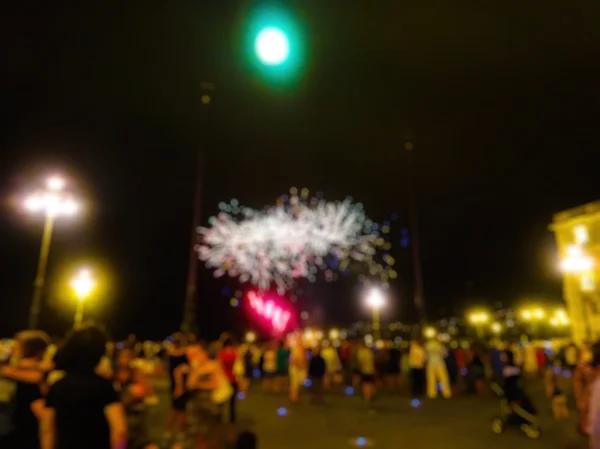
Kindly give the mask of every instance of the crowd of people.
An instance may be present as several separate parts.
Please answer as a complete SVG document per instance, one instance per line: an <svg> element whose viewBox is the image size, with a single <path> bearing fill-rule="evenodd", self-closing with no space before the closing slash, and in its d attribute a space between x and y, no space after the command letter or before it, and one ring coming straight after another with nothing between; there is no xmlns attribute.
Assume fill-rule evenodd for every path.
<svg viewBox="0 0 600 449"><path fill-rule="evenodd" d="M414 340L404 347L388 341L369 346L363 340L332 342L305 341L300 335L290 335L285 340L238 344L229 333L207 346L193 335L177 333L164 342L139 344L133 336L122 342L111 344L102 328L89 324L75 330L62 341L51 341L44 332L30 331L19 333L0 367L0 447L19 449L93 449L222 448L225 443L241 449L254 449L258 441L253 433L234 434L238 399L257 387L267 394L288 394L290 402L299 403L302 386L308 386L311 405L326 405L328 395L336 391L362 395L366 407L371 407L381 389L388 395L408 391L416 407L424 398L449 397L465 394L487 395L491 384L503 385L523 376L543 379L556 419L568 415L566 396L572 390L579 415L579 431L594 438L600 431L600 380L595 381L600 354L596 347L568 345L551 351L547 348L499 343L462 345L444 343L435 338L424 341ZM147 411L159 401L154 391L155 379L170 378L171 402L163 437L154 442L148 433Z"/></svg>

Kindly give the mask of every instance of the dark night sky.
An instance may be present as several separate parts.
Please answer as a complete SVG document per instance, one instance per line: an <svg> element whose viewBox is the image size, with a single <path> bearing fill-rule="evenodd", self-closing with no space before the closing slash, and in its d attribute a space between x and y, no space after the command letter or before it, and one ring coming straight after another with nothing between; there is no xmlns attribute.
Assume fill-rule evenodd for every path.
<svg viewBox="0 0 600 449"><path fill-rule="evenodd" d="M332 200L352 195L376 221L396 211L407 224L406 159L401 147L408 135L417 148L414 172L419 196L426 296L430 317L461 305L467 296L512 302L525 295L560 296L560 282L553 266L553 237L546 229L553 212L598 199L598 109L599 103L600 5L590 0L572 3L550 1L543 4L459 6L445 2L400 2L282 1L305 34L306 64L299 84L274 87L250 68L241 45L245 15L261 1L170 3L169 7L113 8L84 2L61 9L36 1L2 6L2 131L0 135L0 334L8 334L25 324L42 224L20 214L9 200L46 166L63 168L77 178L91 205L83 220L57 226L49 268L49 295L45 324L56 333L65 329L72 312L60 308L59 281L68 264L88 257L110 268L110 285L95 313L108 322L117 336L131 330L156 339L175 329L180 321L185 285L195 154L203 134L208 154L203 216L214 214L219 201L235 197L254 208L266 205L294 185L322 191ZM204 268L200 273L203 329L210 335L239 321L240 310L230 308L218 290L234 282L214 281ZM366 314L343 284L318 284L310 295L328 310L352 310L337 316L341 325ZM396 318L412 318L409 251L398 249L401 277L394 286L397 296ZM213 80L218 86L207 129L200 127L200 81Z"/></svg>

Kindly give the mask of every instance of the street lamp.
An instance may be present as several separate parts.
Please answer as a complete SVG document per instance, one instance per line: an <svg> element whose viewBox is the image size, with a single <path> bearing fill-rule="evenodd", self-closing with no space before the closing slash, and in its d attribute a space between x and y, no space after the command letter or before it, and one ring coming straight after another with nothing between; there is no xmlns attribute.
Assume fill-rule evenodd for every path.
<svg viewBox="0 0 600 449"><path fill-rule="evenodd" d="M329 339L332 340L336 340L340 339L340 332L338 329L334 328L332 328L329 332Z"/></svg>
<svg viewBox="0 0 600 449"><path fill-rule="evenodd" d="M71 286L75 294L77 301L74 323L74 327L76 328L80 326L83 320L85 302L95 288L96 283L93 279L89 270L83 268L71 282Z"/></svg>
<svg viewBox="0 0 600 449"><path fill-rule="evenodd" d="M546 312L543 308L539 307L535 307L533 308L523 309L520 314L522 319L526 322L531 323L531 330L533 334L537 334L539 323L546 318Z"/></svg>
<svg viewBox="0 0 600 449"><path fill-rule="evenodd" d="M476 328L479 338L483 338L483 326L489 322L490 316L488 312L484 311L472 311L468 316L468 321Z"/></svg>
<svg viewBox="0 0 600 449"><path fill-rule="evenodd" d="M277 27L266 27L257 34L254 45L256 55L260 62L268 66L276 66L285 63L289 56L290 50L290 45L289 38L283 30Z"/></svg>
<svg viewBox="0 0 600 449"><path fill-rule="evenodd" d="M374 288L370 290L370 291L366 299L367 304L372 310L373 332L375 340L379 340L381 338L380 323L380 310L385 303L385 298L382 292L378 288Z"/></svg>
<svg viewBox="0 0 600 449"><path fill-rule="evenodd" d="M248 343L254 343L256 340L256 335L254 332L250 331L246 333L245 337L245 341Z"/></svg>
<svg viewBox="0 0 600 449"><path fill-rule="evenodd" d="M437 335L437 331L434 327L430 326L425 328L423 333L425 338L430 339L432 339Z"/></svg>
<svg viewBox="0 0 600 449"><path fill-rule="evenodd" d="M501 324L497 322L493 322L490 327L493 334L497 336L501 334L502 330L503 329Z"/></svg>
<svg viewBox="0 0 600 449"><path fill-rule="evenodd" d="M55 220L61 216L74 216L79 210L79 204L69 193L65 192L66 183L63 177L57 176L51 176L46 180L44 189L29 195L24 199L23 205L26 211L33 214L44 214L45 220L37 271L34 283L34 292L30 308L28 328L33 329L37 328L41 311L41 305L45 281L47 264Z"/></svg>

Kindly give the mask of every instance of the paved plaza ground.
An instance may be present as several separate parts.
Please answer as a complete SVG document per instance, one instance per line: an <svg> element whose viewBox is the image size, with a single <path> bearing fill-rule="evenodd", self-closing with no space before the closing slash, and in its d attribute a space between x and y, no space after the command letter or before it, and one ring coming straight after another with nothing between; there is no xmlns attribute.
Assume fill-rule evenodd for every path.
<svg viewBox="0 0 600 449"><path fill-rule="evenodd" d="M375 403L373 409L369 410L358 396L347 396L342 391L329 395L325 406L310 405L306 392L300 404L291 406L284 395L263 394L255 386L248 396L239 402L239 430L252 430L259 436L259 449L337 449L357 447L359 443L366 443L365 447L380 449L426 448L455 449L526 449L530 448L551 449L584 449L587 441L576 433L575 413L566 421L556 423L551 416L548 400L544 398L539 388L530 388L536 405L539 409L543 434L539 440L531 441L516 428L508 428L503 435L494 435L491 430L491 420L499 411L499 401L491 396L483 399L470 396L449 399L425 400L419 408L412 407L409 398L404 395L381 395ZM152 427L158 432L162 429L160 422L164 415L164 410L158 407L154 417L156 424Z"/></svg>

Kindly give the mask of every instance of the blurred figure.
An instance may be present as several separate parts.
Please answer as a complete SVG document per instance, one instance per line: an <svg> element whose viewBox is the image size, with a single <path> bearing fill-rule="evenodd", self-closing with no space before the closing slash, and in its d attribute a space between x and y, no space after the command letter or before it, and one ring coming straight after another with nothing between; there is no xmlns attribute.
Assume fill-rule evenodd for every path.
<svg viewBox="0 0 600 449"><path fill-rule="evenodd" d="M596 378L598 374L598 366L600 366L600 351L594 346L593 350L581 354L580 358L574 369L572 379L573 390L579 415L579 423L578 425L580 432L586 435L590 435L591 429L591 423L589 418L590 414L590 402L592 394L592 389Z"/></svg>
<svg viewBox="0 0 600 449"><path fill-rule="evenodd" d="M262 387L264 392L270 392L274 391L277 372L277 357L276 342L269 342L266 346L263 353L262 374Z"/></svg>
<svg viewBox="0 0 600 449"><path fill-rule="evenodd" d="M559 376L555 372L552 368L547 370L550 374L545 373L548 384L547 387L550 391L552 413L555 419L558 420L567 419L569 414L566 394L559 384L560 380Z"/></svg>
<svg viewBox="0 0 600 449"><path fill-rule="evenodd" d="M236 423L236 404L238 388L238 384L234 369L235 364L238 359L238 351L232 338L229 336L222 341L222 349L220 350L217 358L221 364L223 371L233 390L233 393L230 398L229 403L229 423Z"/></svg>
<svg viewBox="0 0 600 449"><path fill-rule="evenodd" d="M307 375L307 355L303 343L300 338L297 338L292 349L289 362L290 398L291 403L295 403L299 401L299 391L305 380Z"/></svg>
<svg viewBox="0 0 600 449"><path fill-rule="evenodd" d="M400 389L402 381L401 372L401 352L399 348L394 345L392 341L388 341L387 344L388 355L387 358L386 375L386 379L387 383L390 388L395 388Z"/></svg>
<svg viewBox="0 0 600 449"><path fill-rule="evenodd" d="M308 374L311 381L311 387L310 391L311 395L311 403L320 405L324 404L324 380L326 373L326 362L321 353L321 347L319 346L314 348L312 356L310 360Z"/></svg>
<svg viewBox="0 0 600 449"><path fill-rule="evenodd" d="M40 445L38 421L42 414L44 407L44 403L41 386L43 376L40 365L49 344L49 338L42 338L38 335L28 339L23 339L18 343L20 356L16 366L4 366L0 368L0 447L19 449L38 449Z"/></svg>
<svg viewBox="0 0 600 449"><path fill-rule="evenodd" d="M410 342L408 360L411 384L411 396L415 399L420 399L424 396L425 390L425 376L426 354L425 350L418 340L413 340Z"/></svg>
<svg viewBox="0 0 600 449"><path fill-rule="evenodd" d="M142 364L136 363L133 352L129 348L125 348L118 351L116 355L116 364L113 377L113 385L119 394L125 410L128 428L128 432L130 436L129 445L132 447L144 447L148 442L147 414L146 399L151 396L151 388Z"/></svg>
<svg viewBox="0 0 600 449"><path fill-rule="evenodd" d="M449 382L449 378L445 361L448 352L441 342L436 339L432 339L426 343L425 348L427 356L426 374L427 378L427 394L429 398L433 398L437 397L438 389L438 385L441 387L443 398L451 398L451 390Z"/></svg>
<svg viewBox="0 0 600 449"><path fill-rule="evenodd" d="M367 404L371 404L375 391L375 376L376 372L375 361L375 356L372 349L368 347L361 341L357 353L357 363L361 378L363 398Z"/></svg>
<svg viewBox="0 0 600 449"><path fill-rule="evenodd" d="M477 395L482 397L485 393L485 375L484 352L483 348L478 344L471 347L471 360L468 367L469 374L469 378ZM514 356L510 356L514 359Z"/></svg>
<svg viewBox="0 0 600 449"><path fill-rule="evenodd" d="M320 348L320 355L325 362L326 369L325 374L323 381L324 387L326 389L330 389L335 383L336 377L341 369L341 363L339 357L338 352L334 346L331 344Z"/></svg>
<svg viewBox="0 0 600 449"><path fill-rule="evenodd" d="M276 376L274 382L274 391L277 392L281 391L284 387L288 373L288 366L289 362L290 352L287 348L284 341L278 341L277 344L276 356L277 360L277 369Z"/></svg>
<svg viewBox="0 0 600 449"><path fill-rule="evenodd" d="M187 363L186 350L186 342L182 333L175 333L172 337L172 344L167 346L168 365L168 369L170 381L171 405L166 424L166 438L171 439L173 432L182 433L185 428L185 410L187 397L182 384L179 389L176 389L175 373L178 368Z"/></svg>
<svg viewBox="0 0 600 449"><path fill-rule="evenodd" d="M206 345L197 342L187 346L187 354L188 360L186 385L190 395L187 403L186 414L187 421L185 438L188 444L195 448L219 449L222 439L222 402L226 395L221 395L216 401L215 394L225 386L224 380L231 392L231 388L225 379L223 371L219 362L211 359Z"/></svg>
<svg viewBox="0 0 600 449"><path fill-rule="evenodd" d="M99 376L95 370L106 350L106 338L102 330L93 326L85 326L72 333L61 349L57 362L57 368L65 371L65 376L51 387L46 400L46 406L41 421L41 431L42 449L73 449L77 448L96 449L126 448L128 435L124 409L118 394L110 381Z"/></svg>

